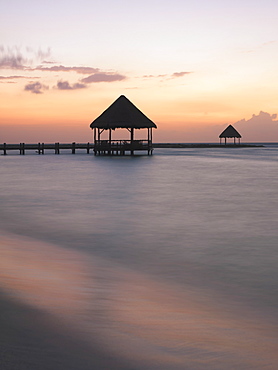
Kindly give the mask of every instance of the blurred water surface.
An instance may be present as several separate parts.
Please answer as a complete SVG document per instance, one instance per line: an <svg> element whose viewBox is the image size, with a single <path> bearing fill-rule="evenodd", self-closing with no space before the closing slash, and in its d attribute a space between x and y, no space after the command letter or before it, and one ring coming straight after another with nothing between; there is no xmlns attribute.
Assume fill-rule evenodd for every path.
<svg viewBox="0 0 278 370"><path fill-rule="evenodd" d="M262 148L156 149L153 156L117 157L95 157L83 154L4 156L0 158L1 241L0 288L10 297L61 319L73 332L77 332L89 342L97 337L100 345L129 362L130 368L171 369L260 369L275 369L278 365L276 350L278 342L277 328L278 280L278 170L278 146L269 145Z"/></svg>

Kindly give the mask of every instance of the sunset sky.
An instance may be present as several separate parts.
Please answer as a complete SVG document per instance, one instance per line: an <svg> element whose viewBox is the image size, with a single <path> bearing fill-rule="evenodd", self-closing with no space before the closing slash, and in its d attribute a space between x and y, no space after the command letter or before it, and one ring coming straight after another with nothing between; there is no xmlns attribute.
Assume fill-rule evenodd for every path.
<svg viewBox="0 0 278 370"><path fill-rule="evenodd" d="M36 0L10 0L1 5L0 26L0 142L85 142L94 140L88 125L121 95L125 95L159 127L154 133L154 142L215 142L223 129L230 123L243 135L243 141L269 141L278 142L278 79L278 2L274 0L255 1L247 0L197 0L193 2L176 0L121 0L81 0L77 1L67 0L44 1Z"/></svg>

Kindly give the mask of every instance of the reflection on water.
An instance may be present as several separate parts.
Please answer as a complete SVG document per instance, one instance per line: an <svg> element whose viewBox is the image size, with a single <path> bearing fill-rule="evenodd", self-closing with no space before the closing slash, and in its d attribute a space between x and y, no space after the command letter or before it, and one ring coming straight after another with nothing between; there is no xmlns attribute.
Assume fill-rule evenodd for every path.
<svg viewBox="0 0 278 370"><path fill-rule="evenodd" d="M1 238L0 251L0 288L16 299L54 315L73 331L81 335L89 342L97 337L100 343L112 352L134 363L139 368L166 369L185 369L184 365L194 369L222 369L224 357L225 368L260 369L277 363L277 343L271 323L244 311L222 311L217 302L217 295L215 303L205 295L201 295L187 287L181 289L177 286L157 281L150 277L107 262L103 259L90 257L86 254L58 247L26 238L21 239L6 235Z"/></svg>
<svg viewBox="0 0 278 370"><path fill-rule="evenodd" d="M19 301L52 317L76 337L92 345L97 341L107 351L127 360L131 369L271 369L278 367L277 344L278 263L277 242L278 201L277 148L243 150L239 148L234 151L224 150L200 150L196 149L159 151L152 157L100 158L85 155L5 156L1 160L0 197L1 238L0 243L0 291L4 291L14 302Z"/></svg>

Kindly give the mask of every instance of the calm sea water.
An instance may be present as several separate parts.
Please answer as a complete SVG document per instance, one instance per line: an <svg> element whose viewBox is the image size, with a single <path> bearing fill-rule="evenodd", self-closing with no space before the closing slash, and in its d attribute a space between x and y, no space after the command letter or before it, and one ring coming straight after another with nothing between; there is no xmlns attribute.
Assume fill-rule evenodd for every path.
<svg viewBox="0 0 278 370"><path fill-rule="evenodd" d="M122 359L132 369L278 369L277 347L278 343L277 319L278 289L278 145L268 145L262 148L156 149L153 156L99 157L83 154L9 155L0 157L0 233L0 289L8 298L58 319L72 336L89 344L95 342L110 355Z"/></svg>

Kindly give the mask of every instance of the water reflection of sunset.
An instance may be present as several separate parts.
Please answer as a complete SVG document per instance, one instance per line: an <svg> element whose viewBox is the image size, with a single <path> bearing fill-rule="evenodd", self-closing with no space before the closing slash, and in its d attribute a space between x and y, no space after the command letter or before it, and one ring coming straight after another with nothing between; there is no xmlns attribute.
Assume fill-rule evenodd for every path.
<svg viewBox="0 0 278 370"><path fill-rule="evenodd" d="M90 342L97 336L101 344L124 358L131 360L146 368L159 369L184 369L185 364L191 369L220 369L224 358L229 368L250 369L272 368L278 363L277 350L277 339L274 335L274 330L268 322L253 316L241 307L225 307L224 303L217 302L208 294L201 294L187 287L180 287L159 281L103 260L89 257L85 254L29 239L19 239L7 235L1 238L0 249L0 288L13 298L58 317L74 332L78 333Z"/></svg>
<svg viewBox="0 0 278 370"><path fill-rule="evenodd" d="M86 265L84 261L84 257L80 254L65 250L52 245L34 241L27 238L20 240L6 236L1 238L1 258L0 262L1 278L0 286L11 295L15 298L22 300L28 304L55 314L70 315L74 314L84 307L80 307L86 300L81 296L85 293L81 289L86 279Z"/></svg>

